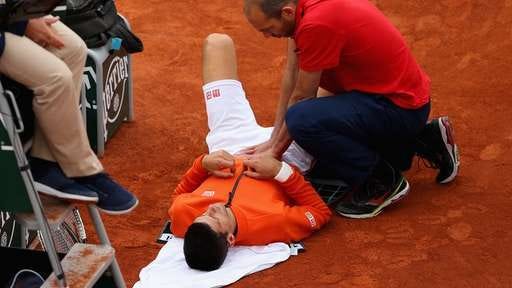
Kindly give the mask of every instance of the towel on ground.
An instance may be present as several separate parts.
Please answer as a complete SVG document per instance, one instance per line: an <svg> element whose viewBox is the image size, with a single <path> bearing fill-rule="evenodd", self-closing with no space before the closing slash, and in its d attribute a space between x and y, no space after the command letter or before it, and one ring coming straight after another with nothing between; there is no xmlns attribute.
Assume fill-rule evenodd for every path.
<svg viewBox="0 0 512 288"><path fill-rule="evenodd" d="M207 272L192 269L186 264L183 252L183 238L172 237L162 248L158 254L155 260L141 270L139 274L140 279L134 286L134 288L150 288L187 287L200 288L221 287L235 282L245 276L271 267L280 262L287 260L290 256L291 251L290 246L284 243L272 243L265 246L236 246L229 249L224 263L218 270Z"/></svg>

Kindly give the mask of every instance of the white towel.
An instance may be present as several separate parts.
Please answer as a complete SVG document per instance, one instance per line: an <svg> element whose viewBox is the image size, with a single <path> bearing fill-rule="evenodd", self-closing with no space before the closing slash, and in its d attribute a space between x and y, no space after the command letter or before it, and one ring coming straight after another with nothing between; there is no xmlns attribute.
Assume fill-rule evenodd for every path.
<svg viewBox="0 0 512 288"><path fill-rule="evenodd" d="M221 287L235 282L245 276L271 267L280 262L287 260L290 256L290 247L284 243L274 243L263 246L236 246L229 249L224 264L216 271L206 272L190 269L186 263L183 251L183 238L172 237L161 249L155 260L141 270L139 275L140 279L134 286L134 288L150 288L187 287L200 288Z"/></svg>

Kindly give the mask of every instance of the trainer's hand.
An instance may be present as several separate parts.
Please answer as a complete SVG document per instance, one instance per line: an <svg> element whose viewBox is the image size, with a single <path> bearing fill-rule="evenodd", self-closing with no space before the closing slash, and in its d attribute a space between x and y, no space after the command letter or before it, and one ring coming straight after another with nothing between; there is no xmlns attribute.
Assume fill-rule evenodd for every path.
<svg viewBox="0 0 512 288"><path fill-rule="evenodd" d="M27 25L25 35L33 41L41 46L45 48L51 46L59 49L64 47L64 43L62 40L50 26L59 21L59 17L50 16L45 17L41 18L30 19Z"/></svg>
<svg viewBox="0 0 512 288"><path fill-rule="evenodd" d="M210 172L215 176L223 178L233 177L235 170L235 158L230 154L224 150L220 150L204 156L202 160L202 164L203 168Z"/></svg>
<svg viewBox="0 0 512 288"><path fill-rule="evenodd" d="M244 155L253 155L265 153L271 149L272 148L272 144L271 140L268 140L268 141L261 143L257 145L246 148L241 150L242 151L237 152L237 154Z"/></svg>
<svg viewBox="0 0 512 288"><path fill-rule="evenodd" d="M272 154L267 152L265 153L248 156L246 160L244 160L244 165L250 169L246 171L243 173L247 176L258 179L270 179L275 177L279 172L282 166L282 163L273 157Z"/></svg>

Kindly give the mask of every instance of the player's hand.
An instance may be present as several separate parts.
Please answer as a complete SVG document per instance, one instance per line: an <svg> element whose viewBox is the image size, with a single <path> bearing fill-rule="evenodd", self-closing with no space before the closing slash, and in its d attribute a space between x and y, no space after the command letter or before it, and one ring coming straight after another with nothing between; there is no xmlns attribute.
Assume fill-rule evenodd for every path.
<svg viewBox="0 0 512 288"><path fill-rule="evenodd" d="M272 144L271 140L268 140L268 141L261 143L257 145L253 146L243 149L236 154L245 155L253 155L266 153L266 152L271 150L272 146Z"/></svg>
<svg viewBox="0 0 512 288"><path fill-rule="evenodd" d="M26 36L36 43L45 48L51 46L59 49L64 47L64 42L50 26L59 21L58 17L51 16L47 16L47 17L31 19L28 22L25 34Z"/></svg>
<svg viewBox="0 0 512 288"><path fill-rule="evenodd" d="M233 177L235 170L235 159L232 155L227 152L223 150L220 150L204 156L202 160L202 167L211 173L215 176L223 178Z"/></svg>
<svg viewBox="0 0 512 288"><path fill-rule="evenodd" d="M270 152L247 156L247 159L244 160L244 164L249 170L243 172L247 176L258 179L270 179L275 177L279 172L282 166L282 163L273 157L273 156Z"/></svg>

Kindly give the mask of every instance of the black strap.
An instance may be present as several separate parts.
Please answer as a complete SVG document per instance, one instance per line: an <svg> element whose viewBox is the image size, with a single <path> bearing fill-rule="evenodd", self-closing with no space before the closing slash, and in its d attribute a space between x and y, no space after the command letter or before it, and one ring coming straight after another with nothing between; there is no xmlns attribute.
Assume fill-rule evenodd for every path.
<svg viewBox="0 0 512 288"><path fill-rule="evenodd" d="M66 15L63 16L62 21L84 39L96 36L96 35L107 31L117 22L117 11L113 1L106 1L102 4L98 3L99 7L91 7L87 10L81 11L76 11L68 10Z"/></svg>
<svg viewBox="0 0 512 288"><path fill-rule="evenodd" d="M230 191L228 199L225 205L223 205L227 208L231 207L232 202L237 189L240 181L243 176L244 176L245 166L244 166L243 170L237 178L231 191Z"/></svg>

